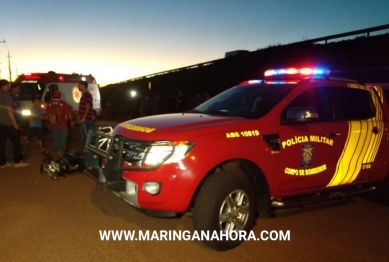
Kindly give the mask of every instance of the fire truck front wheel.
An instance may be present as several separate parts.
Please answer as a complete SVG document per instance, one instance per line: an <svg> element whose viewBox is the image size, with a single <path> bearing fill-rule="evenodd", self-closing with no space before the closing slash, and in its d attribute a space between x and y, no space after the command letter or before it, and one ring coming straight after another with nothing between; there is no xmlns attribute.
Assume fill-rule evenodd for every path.
<svg viewBox="0 0 389 262"><path fill-rule="evenodd" d="M220 172L212 175L206 179L200 189L194 204L193 217L194 228L199 235L209 233L209 239L202 238L203 243L212 248L221 251L228 250L236 247L242 243L249 234L249 230L252 228L255 218L256 208L256 201L254 188L249 179L243 175L226 172Z"/></svg>

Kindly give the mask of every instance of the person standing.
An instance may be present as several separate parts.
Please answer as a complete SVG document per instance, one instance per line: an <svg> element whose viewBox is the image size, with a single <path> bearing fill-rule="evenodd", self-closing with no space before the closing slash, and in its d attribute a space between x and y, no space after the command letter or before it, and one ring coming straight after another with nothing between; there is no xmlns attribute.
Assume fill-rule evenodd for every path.
<svg viewBox="0 0 389 262"><path fill-rule="evenodd" d="M143 117L153 115L154 111L154 107L149 95L147 93L146 95L142 101L141 103L140 112L140 117Z"/></svg>
<svg viewBox="0 0 389 262"><path fill-rule="evenodd" d="M158 90L155 94L153 101L154 109L154 114L161 114L162 110L162 98L159 91Z"/></svg>
<svg viewBox="0 0 389 262"><path fill-rule="evenodd" d="M53 100L47 104L45 114L48 118L50 124L53 137L53 147L54 151L60 159L67 148L67 142L69 130L68 129L69 127L68 122L70 122L70 127L74 127L74 123L72 119L71 110L71 106L66 103L65 101L61 100L61 94L59 90L55 90L53 93Z"/></svg>
<svg viewBox="0 0 389 262"><path fill-rule="evenodd" d="M21 91L20 86L18 83L12 83L11 86L11 93L12 95L14 112L16 120L20 127L20 125L22 125L23 120L22 113L21 104L18 97Z"/></svg>
<svg viewBox="0 0 389 262"><path fill-rule="evenodd" d="M11 86L11 93L13 101L13 107L15 118L19 126L21 127L23 122L21 106L21 104L18 97L20 93L20 85L17 83L12 83ZM13 145L10 139L8 137L7 142L7 144L8 158L11 159L13 155Z"/></svg>
<svg viewBox="0 0 389 262"><path fill-rule="evenodd" d="M85 81L79 81L78 88L81 93L82 91L82 94L79 105L78 114L78 118L81 134L82 139L85 144L87 137L88 133L92 126L93 116L94 115L93 110L93 99L91 94L88 90L88 83Z"/></svg>
<svg viewBox="0 0 389 262"><path fill-rule="evenodd" d="M203 98L200 92L197 92L195 98L190 102L189 107L190 108L192 109L198 107L202 102L203 104Z"/></svg>
<svg viewBox="0 0 389 262"><path fill-rule="evenodd" d="M110 104L112 109L112 119L114 119L118 118L119 114L119 107L120 101L118 97L117 97L115 93L113 94L112 95L110 100Z"/></svg>
<svg viewBox="0 0 389 262"><path fill-rule="evenodd" d="M176 108L177 112L184 112L185 110L185 97L182 91L180 89L178 92L176 103Z"/></svg>
<svg viewBox="0 0 389 262"><path fill-rule="evenodd" d="M11 93L9 92L10 86L9 80L2 79L0 82L0 168L12 167L25 167L29 165L21 161L22 157L21 151L20 132L20 126L16 120L15 113L13 108L14 102ZM13 145L14 164L7 162L6 155L5 151L7 138L9 138Z"/></svg>
<svg viewBox="0 0 389 262"><path fill-rule="evenodd" d="M31 116L30 121L29 130L26 143L23 150L23 154L27 154L26 153L29 143L33 142L35 138L36 137L38 141L39 149L42 153L43 151L42 143L43 137L42 119L44 118L44 112L42 108L41 107L41 103L40 99L36 97L32 100L33 104L33 105L30 110L31 112Z"/></svg>
<svg viewBox="0 0 389 262"><path fill-rule="evenodd" d="M204 102L209 100L211 97L208 92L204 92L203 96L203 100Z"/></svg>
<svg viewBox="0 0 389 262"><path fill-rule="evenodd" d="M20 85L16 83L12 83L11 86L11 93L13 102L13 106L12 107L14 112L15 118L20 128L21 128L22 124L22 119L21 106L18 96L20 92ZM13 157L13 146L12 142L9 137L6 142L7 144L7 149L8 159L12 159ZM23 154L22 157L23 159Z"/></svg>

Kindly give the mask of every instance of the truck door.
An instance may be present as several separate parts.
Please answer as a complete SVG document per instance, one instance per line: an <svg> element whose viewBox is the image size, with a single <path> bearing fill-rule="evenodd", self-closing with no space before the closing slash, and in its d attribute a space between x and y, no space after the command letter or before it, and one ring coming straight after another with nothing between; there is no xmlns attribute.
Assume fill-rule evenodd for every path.
<svg viewBox="0 0 389 262"><path fill-rule="evenodd" d="M347 122L339 122L335 123L332 116L332 112L326 87L314 86L309 86L294 98L281 112L281 123L279 131L280 141L280 192L284 194L309 192L325 188L337 170L342 170L342 166L337 166L338 159L341 157L346 140L347 134L342 133L347 129Z"/></svg>
<svg viewBox="0 0 389 262"><path fill-rule="evenodd" d="M281 147L280 151L281 167L281 183L280 188L282 193L306 192L373 179L382 166L381 160L377 157L382 140L384 127L382 107L377 96L373 93L374 91L363 86L350 84L349 87L318 87L305 90L292 101L283 111L281 115L281 120L286 120L280 128L280 135ZM288 120L286 113L297 108L301 108L308 111L312 108L313 113L317 112L317 118L308 119L298 123Z"/></svg>
<svg viewBox="0 0 389 262"><path fill-rule="evenodd" d="M383 112L380 99L375 91L371 88L356 84L349 84L349 88L340 88L336 87L328 89L328 94L331 102L334 121L338 126L337 131L341 135L346 137L344 148L342 154L337 162L339 169L334 174L326 187L331 187L353 183L361 181L367 181L372 179L381 172L383 157L377 157L382 147L384 128Z"/></svg>

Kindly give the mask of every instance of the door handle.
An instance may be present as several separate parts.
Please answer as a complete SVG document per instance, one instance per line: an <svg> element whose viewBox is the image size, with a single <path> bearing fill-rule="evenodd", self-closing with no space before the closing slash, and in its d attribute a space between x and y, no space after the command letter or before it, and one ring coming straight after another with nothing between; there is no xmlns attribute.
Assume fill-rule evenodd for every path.
<svg viewBox="0 0 389 262"><path fill-rule="evenodd" d="M378 134L379 133L383 131L379 128L377 127L376 127L374 127L372 131L374 134Z"/></svg>
<svg viewBox="0 0 389 262"><path fill-rule="evenodd" d="M330 137L340 136L342 134L337 132L331 132L333 133L328 133L327 136Z"/></svg>

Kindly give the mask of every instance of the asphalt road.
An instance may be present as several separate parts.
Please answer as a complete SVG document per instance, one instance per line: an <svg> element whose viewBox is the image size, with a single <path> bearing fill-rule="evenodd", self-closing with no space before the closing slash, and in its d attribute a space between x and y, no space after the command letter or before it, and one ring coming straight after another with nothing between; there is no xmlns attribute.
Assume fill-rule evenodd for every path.
<svg viewBox="0 0 389 262"><path fill-rule="evenodd" d="M237 248L226 252L217 252L196 241L101 241L99 231L104 230L186 230L193 231L192 218L188 216L168 219L150 217L136 210L117 197L110 191L102 187L84 173L76 173L55 181L48 176L40 174L39 169L42 157L37 151L37 147L31 147L26 161L31 165L27 168L9 168L0 170L0 261L214 261L389 261L389 207L377 203L368 197L354 197L350 199L332 201L316 205L277 211L273 219L257 219L254 231L258 237L263 230L290 231L290 241L247 241ZM81 144L77 129L73 129L71 137L71 150L76 150Z"/></svg>

